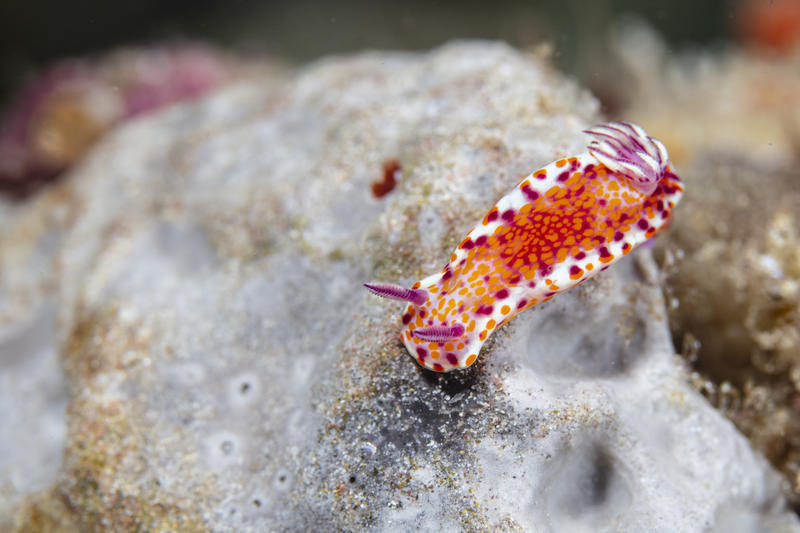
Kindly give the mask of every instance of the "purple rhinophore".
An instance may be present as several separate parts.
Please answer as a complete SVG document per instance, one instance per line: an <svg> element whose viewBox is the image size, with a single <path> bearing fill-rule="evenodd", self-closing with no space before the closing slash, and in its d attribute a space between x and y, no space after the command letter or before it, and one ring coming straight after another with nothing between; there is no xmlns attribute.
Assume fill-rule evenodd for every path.
<svg viewBox="0 0 800 533"><path fill-rule="evenodd" d="M455 339L461 337L465 334L465 327L461 324L455 324L451 326L432 326L416 329L411 332L412 336L430 342L442 342Z"/></svg>
<svg viewBox="0 0 800 533"><path fill-rule="evenodd" d="M405 301L409 302L416 306L421 306L427 299L427 291L416 289L408 289L404 287L392 284L376 283L372 283L364 285L367 289L379 296L391 299Z"/></svg>

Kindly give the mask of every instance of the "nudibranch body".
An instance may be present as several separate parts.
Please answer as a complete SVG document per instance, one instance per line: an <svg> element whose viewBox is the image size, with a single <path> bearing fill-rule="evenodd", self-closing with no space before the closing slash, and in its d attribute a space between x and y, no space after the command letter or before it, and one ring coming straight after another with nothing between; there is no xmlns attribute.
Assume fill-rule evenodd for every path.
<svg viewBox="0 0 800 533"><path fill-rule="evenodd" d="M422 365L439 373L474 364L484 342L496 329L519 313L581 283L609 266L652 237L665 226L683 191L682 183L670 167L666 150L659 141L648 136L641 127L625 121L597 126L587 131L594 139L583 154L558 160L528 175L493 207L458 246L443 270L416 283L411 289L382 283L366 284L367 288L381 296L410 302L401 318L404 328L402 339L410 353Z"/></svg>

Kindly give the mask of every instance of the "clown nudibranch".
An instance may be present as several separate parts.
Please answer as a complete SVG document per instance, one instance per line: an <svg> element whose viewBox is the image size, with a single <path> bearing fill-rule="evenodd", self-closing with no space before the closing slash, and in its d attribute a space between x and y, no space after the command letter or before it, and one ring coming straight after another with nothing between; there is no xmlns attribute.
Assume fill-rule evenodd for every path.
<svg viewBox="0 0 800 533"><path fill-rule="evenodd" d="M683 191L682 183L669 164L667 151L661 142L647 135L640 126L626 122L612 122L584 131L594 137L583 154L560 159L524 177L517 186L497 202L458 246L443 270L416 283L410 288L380 283L365 284L366 288L380 296L410 302L402 318L404 344L418 363L439 373L466 367L474 363L484 342L500 326L521 312L583 282L609 266L652 237L665 226Z"/></svg>

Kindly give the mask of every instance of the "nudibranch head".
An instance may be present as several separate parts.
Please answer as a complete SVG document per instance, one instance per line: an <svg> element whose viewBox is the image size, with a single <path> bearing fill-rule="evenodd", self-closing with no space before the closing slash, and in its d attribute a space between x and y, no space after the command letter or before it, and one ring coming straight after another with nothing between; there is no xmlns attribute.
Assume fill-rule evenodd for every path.
<svg viewBox="0 0 800 533"><path fill-rule="evenodd" d="M469 366L475 362L485 341L500 326L527 308L547 300L595 275L649 239L665 226L683 191L682 183L670 168L667 153L662 143L648 136L640 126L625 122L616 122L594 127L586 132L595 137L584 154L558 160L528 175L493 207L457 247L445 268L408 288L378 283L364 285L380 296L408 302L402 318L402 339L411 355L424 367L441 372Z"/></svg>

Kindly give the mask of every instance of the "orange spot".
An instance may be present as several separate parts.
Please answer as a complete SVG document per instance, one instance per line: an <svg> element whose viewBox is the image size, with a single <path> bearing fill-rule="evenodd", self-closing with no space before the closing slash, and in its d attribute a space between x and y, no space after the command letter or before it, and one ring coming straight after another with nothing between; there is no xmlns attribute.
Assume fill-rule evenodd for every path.
<svg viewBox="0 0 800 533"><path fill-rule="evenodd" d="M546 191L545 196L552 196L556 194L561 188L557 186L552 187ZM545 220L545 222L549 222L549 220Z"/></svg>
<svg viewBox="0 0 800 533"><path fill-rule="evenodd" d="M453 343L446 343L444 347L445 350L448 351L452 351L454 346Z"/></svg>
<svg viewBox="0 0 800 533"><path fill-rule="evenodd" d="M475 329L476 325L475 321L473 320L471 320L467 328L467 332L471 332Z"/></svg>
<svg viewBox="0 0 800 533"><path fill-rule="evenodd" d="M557 161L556 162L556 166L560 168L567 164L567 160L565 159L561 159Z"/></svg>
<svg viewBox="0 0 800 533"><path fill-rule="evenodd" d="M535 178L542 179L546 177L548 175L547 174L546 170L541 170L534 173Z"/></svg>
<svg viewBox="0 0 800 533"><path fill-rule="evenodd" d="M488 333L487 330L483 330L479 335L479 339L482 341L486 339Z"/></svg>
<svg viewBox="0 0 800 533"><path fill-rule="evenodd" d="M452 254L450 260L450 262L455 262L457 258L456 254Z"/></svg>
<svg viewBox="0 0 800 533"><path fill-rule="evenodd" d="M594 266L592 263L588 263L586 266L586 270L590 270L589 271L593 270Z"/></svg>
<svg viewBox="0 0 800 533"><path fill-rule="evenodd" d="M510 308L508 305L504 305L501 309L501 313L504 314L504 315L509 313L510 312Z"/></svg>
<svg viewBox="0 0 800 533"><path fill-rule="evenodd" d="M577 183L583 174L580 172L576 172L565 182L565 186L570 187Z"/></svg>
<svg viewBox="0 0 800 533"><path fill-rule="evenodd" d="M440 357L440 353L437 351L432 351L430 355L432 359L437 359Z"/></svg>
<svg viewBox="0 0 800 533"><path fill-rule="evenodd" d="M466 366L469 366L473 364L477 358L477 355L475 354L470 354L467 358L465 362Z"/></svg>
<svg viewBox="0 0 800 533"><path fill-rule="evenodd" d="M583 276L584 272L583 269L579 269L574 272L575 273L570 274L570 279L574 280L579 279Z"/></svg>
<svg viewBox="0 0 800 533"><path fill-rule="evenodd" d="M466 345L462 342L460 342L459 344L458 342L457 348L458 350L462 350L465 346Z"/></svg>
<svg viewBox="0 0 800 533"><path fill-rule="evenodd" d="M496 325L496 321L494 319L490 319L486 326L488 330L494 329Z"/></svg>
<svg viewBox="0 0 800 533"><path fill-rule="evenodd" d="M614 260L614 258L613 253L612 255L603 257L600 257L599 260L602 263L608 263Z"/></svg>

